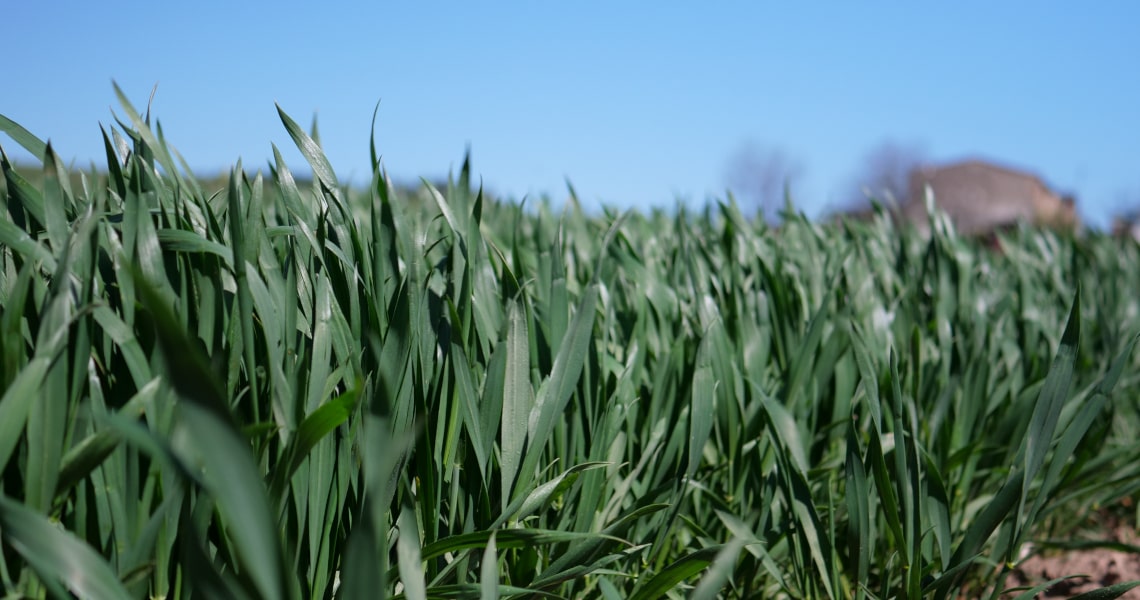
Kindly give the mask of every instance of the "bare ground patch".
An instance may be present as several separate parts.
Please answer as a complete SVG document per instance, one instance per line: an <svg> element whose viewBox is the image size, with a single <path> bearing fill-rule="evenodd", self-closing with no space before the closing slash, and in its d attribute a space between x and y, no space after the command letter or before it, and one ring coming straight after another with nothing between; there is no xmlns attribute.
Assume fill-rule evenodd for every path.
<svg viewBox="0 0 1140 600"><path fill-rule="evenodd" d="M1066 598L1104 587L1140 579L1140 543L1135 518L1126 519L1104 512L1094 515L1094 532L1084 532L1074 540L1045 547L1024 561L1012 572L1007 585L1031 587L1054 579L1071 575L1083 575L1059 582L1041 594L1037 598ZM1140 600L1140 586L1125 593L1118 598L1129 600Z"/></svg>

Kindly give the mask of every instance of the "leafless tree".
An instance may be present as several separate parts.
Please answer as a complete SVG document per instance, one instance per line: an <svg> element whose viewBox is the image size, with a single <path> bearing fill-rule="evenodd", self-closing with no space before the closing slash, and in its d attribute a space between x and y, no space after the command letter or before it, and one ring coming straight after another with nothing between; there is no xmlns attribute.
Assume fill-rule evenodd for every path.
<svg viewBox="0 0 1140 600"><path fill-rule="evenodd" d="M1130 236L1140 240L1140 186L1131 190L1122 190L1117 193L1116 207L1110 224L1112 235L1121 236Z"/></svg>
<svg viewBox="0 0 1140 600"><path fill-rule="evenodd" d="M870 197L887 205L902 205L908 200L910 173L925 161L925 150L921 144L914 142L899 142L887 139L875 146L864 155L860 168L854 180L857 191L852 199L852 205L866 205Z"/></svg>
<svg viewBox="0 0 1140 600"><path fill-rule="evenodd" d="M745 142L729 158L726 174L729 188L741 199L743 207L756 211L767 219L774 220L784 201L785 189L791 189L803 174L803 164L791 157L782 149L761 146L755 142Z"/></svg>

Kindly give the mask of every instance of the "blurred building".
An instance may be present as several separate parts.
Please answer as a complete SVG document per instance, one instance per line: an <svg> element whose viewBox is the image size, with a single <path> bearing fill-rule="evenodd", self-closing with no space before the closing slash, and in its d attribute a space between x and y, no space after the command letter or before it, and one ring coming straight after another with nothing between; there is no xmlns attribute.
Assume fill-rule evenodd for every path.
<svg viewBox="0 0 1140 600"><path fill-rule="evenodd" d="M929 227L925 198L927 188L933 193L934 205L949 216L958 232L964 235L979 235L1014 226L1021 222L1033 226L1072 230L1078 229L1080 224L1073 197L1057 195L1037 175L978 160L970 160L940 166L916 168L911 174L908 201L900 208L900 216L921 230Z"/></svg>
<svg viewBox="0 0 1140 600"><path fill-rule="evenodd" d="M1112 227L1112 235L1116 237L1129 238L1140 241L1140 212L1131 212L1113 218Z"/></svg>

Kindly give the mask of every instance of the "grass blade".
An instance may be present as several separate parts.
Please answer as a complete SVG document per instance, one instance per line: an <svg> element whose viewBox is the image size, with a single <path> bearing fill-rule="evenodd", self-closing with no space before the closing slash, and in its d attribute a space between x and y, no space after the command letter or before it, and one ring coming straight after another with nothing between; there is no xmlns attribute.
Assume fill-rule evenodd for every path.
<svg viewBox="0 0 1140 600"><path fill-rule="evenodd" d="M674 562L645 582L629 600L650 600L664 597L668 591L672 590L680 583L704 570L712 563L723 548L719 546L712 546L693 552Z"/></svg>
<svg viewBox="0 0 1140 600"><path fill-rule="evenodd" d="M597 287L592 285L586 291L555 359L550 376L540 388L529 422L528 451L523 458L519 482L515 489L525 489L533 479L536 467L557 420L563 413L581 374L587 355L593 329L597 296Z"/></svg>
<svg viewBox="0 0 1140 600"><path fill-rule="evenodd" d="M532 389L529 377L529 350L524 309L520 301L516 301L511 304L508 314L508 329L506 339L506 376L504 380L501 446L502 507L504 512L511 499L512 490L525 485L526 477L522 477L516 485L521 461L525 473L527 465L523 460L523 451L527 433L527 426L534 403ZM541 452L541 446L535 448L532 441L530 454Z"/></svg>
<svg viewBox="0 0 1140 600"><path fill-rule="evenodd" d="M397 540L397 548L398 566L402 582L404 586L404 596L410 600L426 600L427 596L424 574L420 552L420 543L419 528L414 513L411 508L405 507L399 518L399 536Z"/></svg>
<svg viewBox="0 0 1140 600"><path fill-rule="evenodd" d="M30 564L43 579L62 581L69 591L79 597L100 600L127 599L132 597L105 561L95 551L73 535L55 526L45 517L0 494L0 529L6 542Z"/></svg>
<svg viewBox="0 0 1140 600"><path fill-rule="evenodd" d="M500 599L499 579L497 551L494 532L492 532L482 557L481 566L481 579L480 596L481 600L496 600Z"/></svg>
<svg viewBox="0 0 1140 600"><path fill-rule="evenodd" d="M32 155L38 159L42 160L45 155L47 144L30 132L4 115L0 113L0 130L9 136Z"/></svg>
<svg viewBox="0 0 1140 600"><path fill-rule="evenodd" d="M328 191L333 192L339 189L339 184L331 166L318 144L291 118L283 111L279 105L275 105L279 116L290 136L312 168L314 175Z"/></svg>
<svg viewBox="0 0 1140 600"><path fill-rule="evenodd" d="M732 577L736 561L745 544L744 540L735 538L723 547L717 554L710 566L708 572L689 596L690 600L713 600L717 598L725 585Z"/></svg>
<svg viewBox="0 0 1140 600"><path fill-rule="evenodd" d="M1089 591L1072 597L1072 600L1113 600L1120 597L1125 593L1139 586L1140 586L1140 580L1120 583L1096 590Z"/></svg>

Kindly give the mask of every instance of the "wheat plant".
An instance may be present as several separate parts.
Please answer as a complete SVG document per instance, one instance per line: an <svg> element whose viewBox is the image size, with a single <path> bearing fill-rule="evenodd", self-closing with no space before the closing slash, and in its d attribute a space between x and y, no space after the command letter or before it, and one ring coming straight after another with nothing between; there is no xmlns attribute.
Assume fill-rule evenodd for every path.
<svg viewBox="0 0 1140 600"><path fill-rule="evenodd" d="M779 229L746 218L731 199L697 210L586 214L574 197L558 212L547 202L517 204L490 199L474 186L468 161L446 186L399 192L389 181L371 143L372 179L365 191L341 185L316 135L277 109L313 178L298 180L275 147L266 173L248 174L239 162L221 189L206 189L165 139L160 124L136 110L117 87L122 116L103 132L106 165L84 171L65 165L51 145L0 115L0 131L40 160L30 175L0 150L0 582L10 598L636 598L949 598L1006 592L1005 578L1038 539L1062 534L1094 510L1119 510L1140 498L1140 363L1132 351L1140 328L1140 252L1134 243L1021 229L1002 236L1003 253L990 252L935 216L929 237L893 227L884 212L871 222L815 223L788 211ZM1137 583L1099 590L1097 598L1114 598Z"/></svg>

